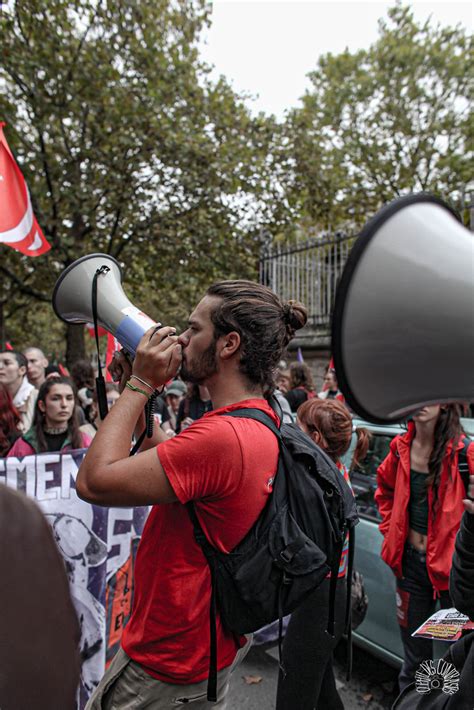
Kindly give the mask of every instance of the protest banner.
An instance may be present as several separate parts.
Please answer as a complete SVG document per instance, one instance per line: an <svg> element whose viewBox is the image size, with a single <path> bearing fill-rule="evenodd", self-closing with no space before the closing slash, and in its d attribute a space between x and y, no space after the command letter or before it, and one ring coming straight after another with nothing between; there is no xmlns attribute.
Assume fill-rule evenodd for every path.
<svg viewBox="0 0 474 710"><path fill-rule="evenodd" d="M51 525L56 542L65 562L72 598L80 621L82 666L80 686L78 690L77 707L82 710L119 646L122 631L130 615L133 590L132 586L134 555L143 529L148 511L148 507L110 508L91 505L77 497L75 482L79 467L86 450L75 450L64 453L45 453L27 456L21 459L14 457L0 459L0 483L23 492L37 502Z"/></svg>

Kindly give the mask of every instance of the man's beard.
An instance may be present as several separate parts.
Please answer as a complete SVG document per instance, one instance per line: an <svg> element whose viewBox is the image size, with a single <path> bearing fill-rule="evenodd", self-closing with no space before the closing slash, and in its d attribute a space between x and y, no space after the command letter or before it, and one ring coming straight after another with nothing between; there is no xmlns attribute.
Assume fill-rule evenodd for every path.
<svg viewBox="0 0 474 710"><path fill-rule="evenodd" d="M180 371L180 375L183 380L194 384L201 385L209 378L217 372L216 343L218 338L214 338L209 347L199 357L186 363L183 361Z"/></svg>

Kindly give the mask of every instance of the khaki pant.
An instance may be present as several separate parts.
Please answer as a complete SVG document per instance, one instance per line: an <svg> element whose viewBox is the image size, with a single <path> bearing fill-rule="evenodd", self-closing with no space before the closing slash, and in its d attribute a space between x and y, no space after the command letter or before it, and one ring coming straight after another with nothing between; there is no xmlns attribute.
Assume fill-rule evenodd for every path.
<svg viewBox="0 0 474 710"><path fill-rule="evenodd" d="M144 671L140 665L131 660L121 648L116 655L87 704L85 710L141 710L147 708L151 710L168 710L191 703L194 710L213 708L226 709L231 674L244 659L251 645L253 637L249 636L246 644L238 651L232 664L217 673L217 703L212 703L207 700L207 680L191 685L175 685L159 681Z"/></svg>

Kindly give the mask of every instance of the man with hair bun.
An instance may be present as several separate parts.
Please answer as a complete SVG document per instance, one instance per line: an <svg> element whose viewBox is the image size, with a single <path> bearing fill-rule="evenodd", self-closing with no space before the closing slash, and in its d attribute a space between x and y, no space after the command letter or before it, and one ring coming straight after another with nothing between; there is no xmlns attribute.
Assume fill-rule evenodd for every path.
<svg viewBox="0 0 474 710"><path fill-rule="evenodd" d="M254 420L225 416L231 411L249 407L263 410L278 424L278 418L266 400L274 388L274 375L285 349L297 330L306 324L306 309L298 302L283 303L268 287L248 281L238 280L213 284L190 316L187 329L178 336L172 327L151 328L141 339L132 368L123 356L116 357L114 369L121 382L122 394L97 433L78 473L77 488L79 495L92 503L113 506L154 505L145 527L136 559L134 609L122 638L122 646L88 704L87 710L152 707L156 710L191 701L195 710L212 706L206 699L210 643L209 616L211 589L209 566L197 542L185 504L192 501L205 534L215 547L228 553L243 539L261 513L270 493L277 468L279 447L276 437L266 426ZM135 457L129 458L130 442L135 429L139 435L144 427L142 413L149 396L179 372L183 380L208 387L213 409L170 440L158 428ZM249 648L250 638L238 637L224 629L217 614L217 702L213 707L225 708L230 676Z"/></svg>

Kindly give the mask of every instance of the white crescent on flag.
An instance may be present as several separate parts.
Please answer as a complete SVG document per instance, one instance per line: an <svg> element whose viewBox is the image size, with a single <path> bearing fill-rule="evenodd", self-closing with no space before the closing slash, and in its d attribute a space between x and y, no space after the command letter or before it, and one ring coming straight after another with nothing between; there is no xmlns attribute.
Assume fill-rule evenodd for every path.
<svg viewBox="0 0 474 710"><path fill-rule="evenodd" d="M21 241L26 238L29 234L33 225L33 213L30 196L28 189L25 184L26 190L26 199L27 201L25 213L17 226L5 231L0 231L0 242L7 243L9 244ZM40 246L42 242L37 232L35 233L35 246L31 245L28 249L36 249ZM39 237L40 243L36 242Z"/></svg>
<svg viewBox="0 0 474 710"><path fill-rule="evenodd" d="M0 242L18 251L27 256L34 257L42 255L51 248L44 236L34 214L29 191L23 176L6 141L3 131L4 123L0 123Z"/></svg>
<svg viewBox="0 0 474 710"><path fill-rule="evenodd" d="M34 235L34 239L33 243L29 246L27 247L28 251L35 251L41 247L43 245L43 241L40 236L37 230L36 230Z"/></svg>

